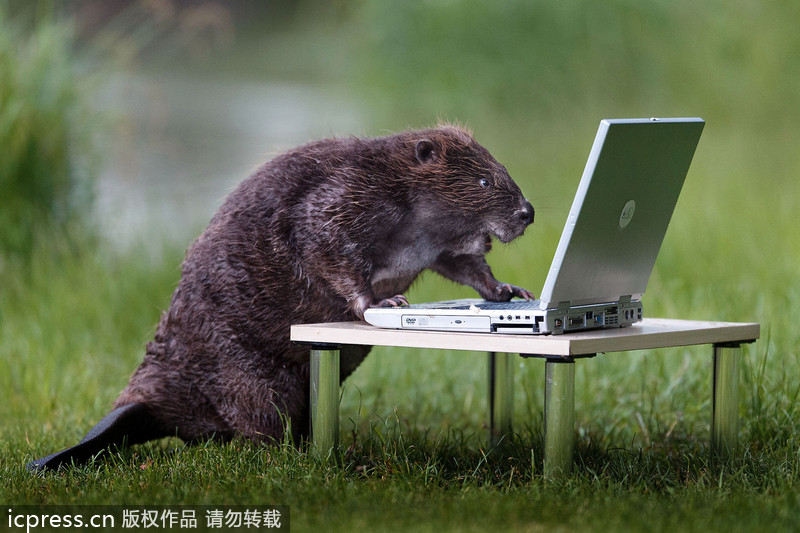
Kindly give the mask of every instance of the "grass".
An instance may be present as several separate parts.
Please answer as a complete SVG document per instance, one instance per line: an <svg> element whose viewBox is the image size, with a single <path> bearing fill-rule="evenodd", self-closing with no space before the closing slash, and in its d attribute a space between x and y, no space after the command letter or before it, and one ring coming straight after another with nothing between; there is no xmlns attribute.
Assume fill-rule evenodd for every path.
<svg viewBox="0 0 800 533"><path fill-rule="evenodd" d="M790 319L800 305L797 293L783 285L792 279L792 262L776 256L766 274L757 275L764 259L752 250L795 246L789 231L760 231L721 213L697 209L715 176L702 160L722 160L721 156L701 153L647 292L652 315L762 321L763 339L746 349L742 373L741 456L727 465L708 462L710 375L710 355L707 347L602 356L577 363L575 473L563 483L546 483L541 476L542 362L520 359L515 373L517 439L502 452L485 447L485 354L376 349L344 386L341 405L342 466L326 464L289 446L260 448L246 442L185 447L178 441L164 441L126 450L109 460L42 478L31 477L23 468L25 461L75 443L105 412L134 369L177 280L180 251L167 251L155 262L152 254L111 252L95 244L37 246L32 262L7 260L1 273L0 414L5 430L0 445L0 501L7 503L147 503L286 504L291 507L293 529L300 531L321 527L335 531L359 526L388 530L479 530L489 526L532 531L612 528L616 531L796 529L800 523L797 395L797 339ZM490 260L504 280L538 276L512 267L529 247L553 238L554 221L534 228L527 242L496 250ZM410 294L415 299L470 293L426 275ZM715 188L720 201L736 207L749 192L732 184ZM534 269L546 269L549 251L530 259ZM696 229L711 219L714 229L699 235ZM718 243L709 234L726 235L729 230L736 236ZM715 255L698 257L698 248Z"/></svg>
<svg viewBox="0 0 800 533"><path fill-rule="evenodd" d="M0 142L3 149L0 165L0 244L4 253L29 253L33 236L39 229L74 223L91 205L95 140L93 136L98 118L88 104L92 77L79 71L78 64L71 52L72 42L70 25L47 17L32 30L17 18L9 19L3 6L0 11Z"/></svg>
<svg viewBox="0 0 800 533"><path fill-rule="evenodd" d="M704 8L687 2L674 14L665 5L613 2L579 17L575 2L560 8L535 3L532 17L555 21L547 34L524 35L525 24L509 25L503 38L518 44L520 50L492 41L492 30L504 16L477 1L454 19L455 4L409 3L391 20L399 26L385 33L378 24L382 9L367 6L348 19L360 36L371 36L369 49L384 72L367 62L362 66L386 100L376 115L399 129L439 114L468 121L478 137L509 169L537 207L537 221L522 239L493 251L489 259L498 277L537 291L545 275L598 120L602 115L639 115L665 76L670 82L652 100L656 108L702 115L709 121L645 297L649 316L762 322L762 339L743 350L740 454L728 464L708 460L711 358L707 346L600 356L579 362L576 371L576 445L574 474L558 484L543 480L541 432L543 367L541 361L520 359L515 370L515 438L502 450L486 446L486 356L479 353L377 349L344 385L341 403L341 464L327 464L288 445L257 447L247 442L186 447L178 440L167 440L127 449L102 461L39 478L28 475L23 463L76 442L104 414L139 362L179 275L180 249L152 254L153 241L125 253L84 237L34 239L29 259L3 253L0 262L0 502L71 504L289 504L293 529L463 531L493 529L531 531L793 531L800 528L800 445L798 332L793 318L800 313L800 238L793 222L800 197L798 146L794 81L779 75L789 67L796 33L777 7L764 6L740 24L721 6ZM555 88L539 85L545 94L524 96L534 72L518 71L503 84L461 73L467 65L483 67L504 50L510 50L500 74L550 42L561 49L545 66ZM612 75L603 71L603 57L581 36L581 28L602 32L590 19L646 20L600 36L607 47L630 58L611 61ZM469 296L471 291L426 274L409 292L412 300ZM424 60L444 42L455 55L461 41L469 53L440 72ZM690 29L691 41L668 37L680 26ZM750 27L770 27L761 38L746 39ZM445 36L428 36L450 20ZM706 20L716 31L696 33ZM656 58L652 72L645 68L647 57Z"/></svg>

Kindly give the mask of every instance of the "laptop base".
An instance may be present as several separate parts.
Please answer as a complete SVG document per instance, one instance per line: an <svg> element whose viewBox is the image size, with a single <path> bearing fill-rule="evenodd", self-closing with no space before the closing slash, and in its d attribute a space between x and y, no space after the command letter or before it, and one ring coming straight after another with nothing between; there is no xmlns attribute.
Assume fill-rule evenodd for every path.
<svg viewBox="0 0 800 533"><path fill-rule="evenodd" d="M368 313L369 323L381 327L399 329L517 334L560 334L568 332L625 327L642 320L643 308L640 301L633 301L544 309L539 309L539 301L527 302L523 300L515 300L511 302L490 302L478 299L462 299L458 300L411 305L400 309L392 308L371 308Z"/></svg>

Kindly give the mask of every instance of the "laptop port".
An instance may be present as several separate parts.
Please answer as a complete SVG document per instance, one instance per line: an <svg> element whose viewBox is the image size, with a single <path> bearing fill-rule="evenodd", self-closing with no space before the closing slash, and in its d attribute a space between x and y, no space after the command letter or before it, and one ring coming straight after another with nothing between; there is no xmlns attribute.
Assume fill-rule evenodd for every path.
<svg viewBox="0 0 800 533"><path fill-rule="evenodd" d="M569 320L569 326L572 327L578 326L579 327L584 325L584 318L583 316L580 316L576 317L570 317Z"/></svg>

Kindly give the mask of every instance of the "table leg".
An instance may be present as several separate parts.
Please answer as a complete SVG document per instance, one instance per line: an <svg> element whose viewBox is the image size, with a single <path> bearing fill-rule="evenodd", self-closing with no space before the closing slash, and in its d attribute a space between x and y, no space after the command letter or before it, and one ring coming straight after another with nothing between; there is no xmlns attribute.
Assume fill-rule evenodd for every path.
<svg viewBox="0 0 800 533"><path fill-rule="evenodd" d="M322 348L312 347L311 352L310 381L310 400L311 442L317 454L321 457L325 458L330 456L338 446L339 418L340 352L338 348Z"/></svg>
<svg viewBox="0 0 800 533"><path fill-rule="evenodd" d="M739 393L738 378L740 354L741 350L739 344L715 344L714 348L713 393L712 404L711 443L712 455L724 460L735 454L738 444L738 421Z"/></svg>
<svg viewBox="0 0 800 533"><path fill-rule="evenodd" d="M572 466L574 443L574 389L575 367L574 360L562 361L554 359L547 359L545 373L545 412L544 475L548 480L566 476L570 474Z"/></svg>
<svg viewBox="0 0 800 533"><path fill-rule="evenodd" d="M490 352L488 356L489 384L490 445L496 446L504 436L512 433L513 389L513 366L516 355L512 354Z"/></svg>

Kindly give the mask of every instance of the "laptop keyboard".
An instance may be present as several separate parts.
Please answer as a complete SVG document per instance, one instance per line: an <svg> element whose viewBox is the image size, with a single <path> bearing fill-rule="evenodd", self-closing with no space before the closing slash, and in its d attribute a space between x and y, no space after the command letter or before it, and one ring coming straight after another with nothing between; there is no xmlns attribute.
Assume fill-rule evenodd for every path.
<svg viewBox="0 0 800 533"><path fill-rule="evenodd" d="M488 310L501 310L505 309L524 310L538 310L540 300L532 300L528 301L522 300L515 300L508 302L483 302L476 304L477 307Z"/></svg>
<svg viewBox="0 0 800 533"><path fill-rule="evenodd" d="M489 310L538 310L540 299L528 301L522 300L515 300L507 302L492 302L480 300L474 300L469 302L459 301L449 301L415 304L408 306L414 309L436 309L459 310L468 310L472 304L480 309Z"/></svg>

